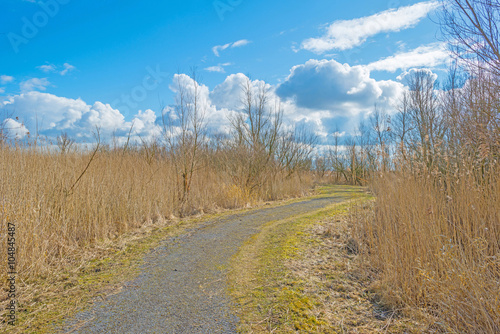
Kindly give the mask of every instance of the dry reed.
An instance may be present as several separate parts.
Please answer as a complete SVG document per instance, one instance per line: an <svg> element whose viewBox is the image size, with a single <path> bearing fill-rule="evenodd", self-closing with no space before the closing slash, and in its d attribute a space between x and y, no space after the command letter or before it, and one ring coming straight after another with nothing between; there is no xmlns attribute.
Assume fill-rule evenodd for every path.
<svg viewBox="0 0 500 334"><path fill-rule="evenodd" d="M250 191L235 183L215 161L213 154L205 152L200 167L193 176L191 190L187 201L181 204L178 198L178 185L172 162L168 156L158 155L152 158L144 149L118 150L102 149L91 162L92 152L75 151L63 154L33 147L0 145L0 245L7 245L7 223L16 223L17 268L19 280L31 280L53 274L74 262L81 250L115 238L148 222L169 219L175 217L215 211L221 209L241 207L261 201L302 195L309 187L309 178L304 176L299 180L299 174L287 178L277 177L266 181L256 190ZM6 246L2 248L2 268L7 268ZM6 270L1 270L0 277L3 285L6 280ZM81 175L90 160L89 168Z"/></svg>

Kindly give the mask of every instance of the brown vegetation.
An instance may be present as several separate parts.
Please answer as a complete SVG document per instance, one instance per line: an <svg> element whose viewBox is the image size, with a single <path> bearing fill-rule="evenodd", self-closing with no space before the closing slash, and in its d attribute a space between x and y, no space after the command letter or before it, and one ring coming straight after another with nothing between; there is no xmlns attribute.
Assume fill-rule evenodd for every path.
<svg viewBox="0 0 500 334"><path fill-rule="evenodd" d="M175 122L165 120L161 135L152 139L142 139L134 143L130 135L125 145L113 147L102 143L96 128L96 142L92 150L76 144L65 133L57 138L58 149L40 146L39 137L29 143L12 142L5 136L0 143L0 244L7 245L7 223L16 223L16 238L18 282L35 282L76 264L83 250L87 251L147 223L224 209L242 207L259 202L303 195L311 187L311 178L303 167L311 154L302 143L281 128L280 111L269 110L264 89L256 97L251 89L244 90L246 98L245 113L239 117L233 128L234 136L207 136L202 107L198 100L196 79L193 75L191 83L180 82ZM2 247L2 268L7 266L6 247ZM287 155L289 148L296 148L301 154ZM2 286L6 281L7 270L1 270ZM27 302L27 297L17 291L21 302ZM288 159L286 164L276 157L284 157ZM7 294L0 294L2 304ZM286 146L287 153L279 151ZM196 88L189 90L189 83Z"/></svg>
<svg viewBox="0 0 500 334"><path fill-rule="evenodd" d="M444 14L444 27L451 37L453 50L459 55L456 66L450 70L450 78L442 91L430 72L425 70L415 71L408 79L408 92L404 95L396 115L391 118L385 117L387 127L381 128L391 136L387 142L372 140L369 146L356 151L357 160L364 162L362 172L374 176L372 188L376 194L374 209L357 222L357 236L361 243L364 256L377 278L378 291L386 304L398 309L402 308L411 314L423 316L428 322L430 330L461 333L500 333L500 100L500 87L497 20L500 13L499 1L476 1L454 0L447 3ZM381 130L377 125L375 112L372 120L371 137L376 139ZM390 157L390 169L386 171L385 157ZM360 183L359 177L352 182ZM379 154L366 154L375 151Z"/></svg>

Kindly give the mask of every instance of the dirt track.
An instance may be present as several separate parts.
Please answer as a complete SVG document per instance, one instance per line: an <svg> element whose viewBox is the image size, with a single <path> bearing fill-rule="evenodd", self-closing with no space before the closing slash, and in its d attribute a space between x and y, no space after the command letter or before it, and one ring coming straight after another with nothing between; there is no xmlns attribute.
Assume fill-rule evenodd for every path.
<svg viewBox="0 0 500 334"><path fill-rule="evenodd" d="M232 304L227 292L227 284L226 280L229 260L249 237L256 233L260 226L270 221L283 219L316 210L335 202L340 202L349 198L349 194L336 192L335 195L301 201L295 203L245 212L206 222L180 236L166 240L146 257L139 276L136 280L126 283L123 290L103 301L95 303L91 308L78 314L74 318L66 320L59 332L64 333L117 333L121 334L138 333L235 333L238 320L232 313Z"/></svg>

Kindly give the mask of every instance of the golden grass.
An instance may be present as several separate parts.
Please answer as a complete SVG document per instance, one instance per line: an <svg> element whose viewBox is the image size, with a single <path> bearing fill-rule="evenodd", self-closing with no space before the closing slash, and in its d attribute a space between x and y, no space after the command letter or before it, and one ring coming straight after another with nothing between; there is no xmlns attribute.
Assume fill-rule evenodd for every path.
<svg viewBox="0 0 500 334"><path fill-rule="evenodd" d="M377 180L374 186L377 196L374 209L357 221L358 225L357 235L364 243L364 253L367 261L378 275L379 292L386 304L399 308L403 308L415 315L423 315L432 326L446 332L461 333L500 333L500 175L498 167L494 162L482 168L464 165L454 173L424 173L412 175L387 174Z"/></svg>
<svg viewBox="0 0 500 334"><path fill-rule="evenodd" d="M16 257L18 277L18 300L20 304L28 304L30 296L23 294L22 287L57 275L66 269L81 265L81 261L89 258L88 253L94 251L98 254L100 245L111 242L125 233L159 221L164 223L176 217L218 211L224 209L242 207L261 201L300 196L310 189L310 179L307 175L278 178L268 180L257 189L250 191L234 183L224 170L211 162L213 157L207 154L203 159L202 166L194 174L190 193L187 202L181 204L178 197L178 185L172 162L169 158L160 156L150 159L139 149L124 152L120 150L100 150L97 154L80 180L76 182L91 159L91 152L76 152L61 154L36 148L0 145L0 240L2 256L2 269L7 267L7 223L16 223ZM5 291L7 271L3 269L0 273L1 285L0 301L3 305L7 298Z"/></svg>

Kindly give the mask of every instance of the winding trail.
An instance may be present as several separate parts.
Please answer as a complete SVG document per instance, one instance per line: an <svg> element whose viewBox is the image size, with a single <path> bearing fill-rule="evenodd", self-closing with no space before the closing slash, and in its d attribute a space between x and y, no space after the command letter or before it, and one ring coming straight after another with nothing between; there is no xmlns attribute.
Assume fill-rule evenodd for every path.
<svg viewBox="0 0 500 334"><path fill-rule="evenodd" d="M235 333L238 320L232 313L232 302L227 293L227 272L230 259L248 238L259 231L259 227L270 221L279 220L317 210L336 202L341 202L349 198L349 192L337 192L333 194L278 206L248 211L205 222L179 236L168 239L146 256L138 278L126 284L120 292L94 304L88 309L65 321L60 329L60 333L104 334L157 333L193 334L198 333Z"/></svg>

